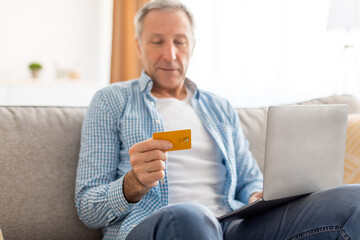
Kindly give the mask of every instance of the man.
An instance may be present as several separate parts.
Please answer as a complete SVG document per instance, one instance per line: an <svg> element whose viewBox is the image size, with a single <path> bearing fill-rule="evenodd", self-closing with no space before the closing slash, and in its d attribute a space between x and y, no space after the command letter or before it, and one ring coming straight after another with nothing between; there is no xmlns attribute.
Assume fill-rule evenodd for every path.
<svg viewBox="0 0 360 240"><path fill-rule="evenodd" d="M300 239L311 237L318 239L359 239L360 227L355 225L360 219L360 210L358 202L360 195L358 186L340 188L318 193L268 212L249 220L220 224L215 217L240 207L262 196L262 175L249 150L236 113L227 101L210 93L197 89L196 85L185 77L187 68L195 45L194 34L194 20L187 8L181 2L168 0L155 0L145 5L136 15L135 22L137 33L136 41L138 54L145 69L139 79L111 85L99 91L94 97L84 120L80 156L76 186L76 205L80 219L91 228L103 228L104 239ZM192 129L192 150L167 152L172 147L170 142L152 139L152 133L170 130Z"/></svg>

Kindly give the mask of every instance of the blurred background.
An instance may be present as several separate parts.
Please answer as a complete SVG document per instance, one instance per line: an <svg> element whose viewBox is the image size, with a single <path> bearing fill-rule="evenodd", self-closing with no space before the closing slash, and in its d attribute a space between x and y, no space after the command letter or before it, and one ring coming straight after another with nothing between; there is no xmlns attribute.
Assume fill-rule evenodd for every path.
<svg viewBox="0 0 360 240"><path fill-rule="evenodd" d="M337 94L352 94L360 97L360 0L209 0L205 1L183 0L194 13L196 22L196 47L188 73L188 77L197 83L199 87L216 93L229 99L235 107L251 107L284 104ZM111 83L139 77L141 66L135 54L133 20L134 13L148 0L14 0L10 1L0 0L0 105L44 105L87 106L97 90Z"/></svg>

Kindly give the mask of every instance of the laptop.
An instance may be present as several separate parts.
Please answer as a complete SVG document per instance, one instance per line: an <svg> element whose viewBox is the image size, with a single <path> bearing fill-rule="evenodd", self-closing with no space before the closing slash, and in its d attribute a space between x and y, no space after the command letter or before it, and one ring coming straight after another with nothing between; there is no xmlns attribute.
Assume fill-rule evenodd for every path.
<svg viewBox="0 0 360 240"><path fill-rule="evenodd" d="M320 191L336 187L342 185L343 179L348 109L347 105L337 104L332 105L298 105L276 106L269 107L268 111L265 147L264 177L263 186L263 198L236 210L217 218L221 222L249 218L314 192Z"/></svg>

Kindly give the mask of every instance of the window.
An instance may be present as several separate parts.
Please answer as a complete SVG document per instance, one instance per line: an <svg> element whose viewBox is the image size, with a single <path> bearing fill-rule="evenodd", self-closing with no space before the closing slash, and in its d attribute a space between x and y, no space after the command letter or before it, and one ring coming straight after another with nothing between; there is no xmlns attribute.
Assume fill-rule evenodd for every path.
<svg viewBox="0 0 360 240"><path fill-rule="evenodd" d="M272 104L281 104L288 103L335 94L344 93L358 94L360 85L360 75L353 74L344 92L339 87L344 78L344 59L343 52L345 32L331 32L326 29L330 0L275 0L271 1L265 0L211 0L204 2L200 1L184 0L193 12L197 23L195 52L188 73L189 78L193 79L201 88L206 89L228 98L234 106L239 107L266 106ZM353 72L360 68L355 61Z"/></svg>
<svg viewBox="0 0 360 240"><path fill-rule="evenodd" d="M59 1L37 0L0 1L0 104L33 105L88 105L91 98L95 91L109 82L111 44L112 0L67 0ZM28 67L31 62L38 62L43 66L39 79L31 79L30 71Z"/></svg>

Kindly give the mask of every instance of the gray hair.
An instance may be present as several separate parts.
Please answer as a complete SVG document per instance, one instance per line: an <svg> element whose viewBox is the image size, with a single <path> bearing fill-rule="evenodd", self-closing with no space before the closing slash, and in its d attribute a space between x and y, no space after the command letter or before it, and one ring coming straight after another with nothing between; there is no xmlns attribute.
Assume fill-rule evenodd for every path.
<svg viewBox="0 0 360 240"><path fill-rule="evenodd" d="M149 12L153 10L169 11L173 11L180 10L187 14L191 24L191 28L193 36L194 38L195 28L195 23L193 15L186 5L184 5L181 1L177 0L153 0L143 6L136 14L134 20L136 35L136 37L140 40L143 29L143 21L146 16Z"/></svg>

